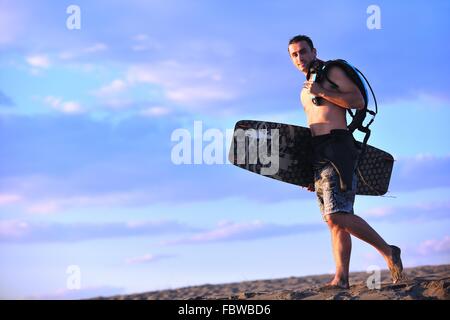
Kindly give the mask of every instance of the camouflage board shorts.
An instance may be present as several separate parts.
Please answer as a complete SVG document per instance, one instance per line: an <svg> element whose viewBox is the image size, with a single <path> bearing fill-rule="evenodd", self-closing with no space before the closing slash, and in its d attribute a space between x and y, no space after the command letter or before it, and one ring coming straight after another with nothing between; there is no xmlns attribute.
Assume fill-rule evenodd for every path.
<svg viewBox="0 0 450 320"><path fill-rule="evenodd" d="M343 213L354 214L353 205L355 200L357 179L355 172L353 175L352 187L346 191L341 191L340 186L339 177L337 172L331 163L327 163L314 167L314 185L319 205L324 221L327 222L328 215L338 213Z"/></svg>

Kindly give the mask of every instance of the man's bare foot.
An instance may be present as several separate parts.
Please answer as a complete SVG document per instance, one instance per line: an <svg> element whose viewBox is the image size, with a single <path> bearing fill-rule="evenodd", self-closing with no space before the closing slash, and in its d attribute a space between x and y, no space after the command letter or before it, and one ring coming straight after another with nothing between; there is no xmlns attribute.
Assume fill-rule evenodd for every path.
<svg viewBox="0 0 450 320"><path fill-rule="evenodd" d="M322 288L327 289L348 289L350 288L349 283L348 281L340 279L333 279L333 280Z"/></svg>
<svg viewBox="0 0 450 320"><path fill-rule="evenodd" d="M400 255L401 255L401 249L393 245L390 245L392 251L390 259L388 261L388 266L391 274L392 280L394 284L400 281L403 277L402 273L403 269L403 267Z"/></svg>

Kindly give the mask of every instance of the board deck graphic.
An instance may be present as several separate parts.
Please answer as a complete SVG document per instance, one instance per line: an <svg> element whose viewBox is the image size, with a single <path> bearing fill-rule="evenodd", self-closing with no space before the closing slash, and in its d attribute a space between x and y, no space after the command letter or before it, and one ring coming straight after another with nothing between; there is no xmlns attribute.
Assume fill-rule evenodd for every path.
<svg viewBox="0 0 450 320"><path fill-rule="evenodd" d="M229 161L233 164L246 170L288 183L305 187L313 182L311 138L311 132L309 128L293 125L280 123L250 120L240 120L235 126L233 139L229 153ZM388 190L394 162L394 158L388 153L367 144L365 154L359 162L356 170L357 180L357 195L384 195ZM357 147L361 147L361 142L357 142Z"/></svg>

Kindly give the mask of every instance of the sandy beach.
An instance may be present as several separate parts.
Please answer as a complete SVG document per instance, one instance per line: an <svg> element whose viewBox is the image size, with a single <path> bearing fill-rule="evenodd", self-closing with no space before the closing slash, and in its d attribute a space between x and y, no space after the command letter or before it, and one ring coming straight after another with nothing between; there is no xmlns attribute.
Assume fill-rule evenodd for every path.
<svg viewBox="0 0 450 320"><path fill-rule="evenodd" d="M318 275L299 277L291 277L278 279L249 281L221 284L208 284L174 289L108 297L99 297L96 299L136 300L173 300L177 299L188 300L194 299L257 300L386 300L427 300L431 299L444 300L450 300L450 265L424 266L404 269L405 279L396 284L392 284L388 270L381 270L381 285L379 289L368 287L367 282L371 274L364 272L355 272L350 274L350 289L346 290L340 289L327 289L322 287L332 279L332 275Z"/></svg>

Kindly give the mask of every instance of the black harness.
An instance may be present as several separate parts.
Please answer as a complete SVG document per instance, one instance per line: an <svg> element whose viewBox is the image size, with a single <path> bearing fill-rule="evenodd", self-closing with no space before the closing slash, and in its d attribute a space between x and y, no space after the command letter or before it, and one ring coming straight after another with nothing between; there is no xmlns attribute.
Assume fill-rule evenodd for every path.
<svg viewBox="0 0 450 320"><path fill-rule="evenodd" d="M362 144L359 159L363 156L371 131L369 127L373 122L378 111L377 101L375 95L371 86L367 79L362 72L343 59L330 60L325 62L317 59L311 63L307 77L308 81L311 76L315 75L315 81L320 83L325 78L335 89L340 87L327 77L329 69L336 66L343 70L348 77L355 83L363 96L365 104L363 109L358 110L354 113L351 109L347 109L352 119L351 123L347 127L352 134L357 129L365 134ZM374 101L375 111L368 109L368 101L369 99L367 90L364 81L370 89ZM373 117L366 126L363 123L368 112ZM318 104L320 98L317 97L312 99L315 104Z"/></svg>

